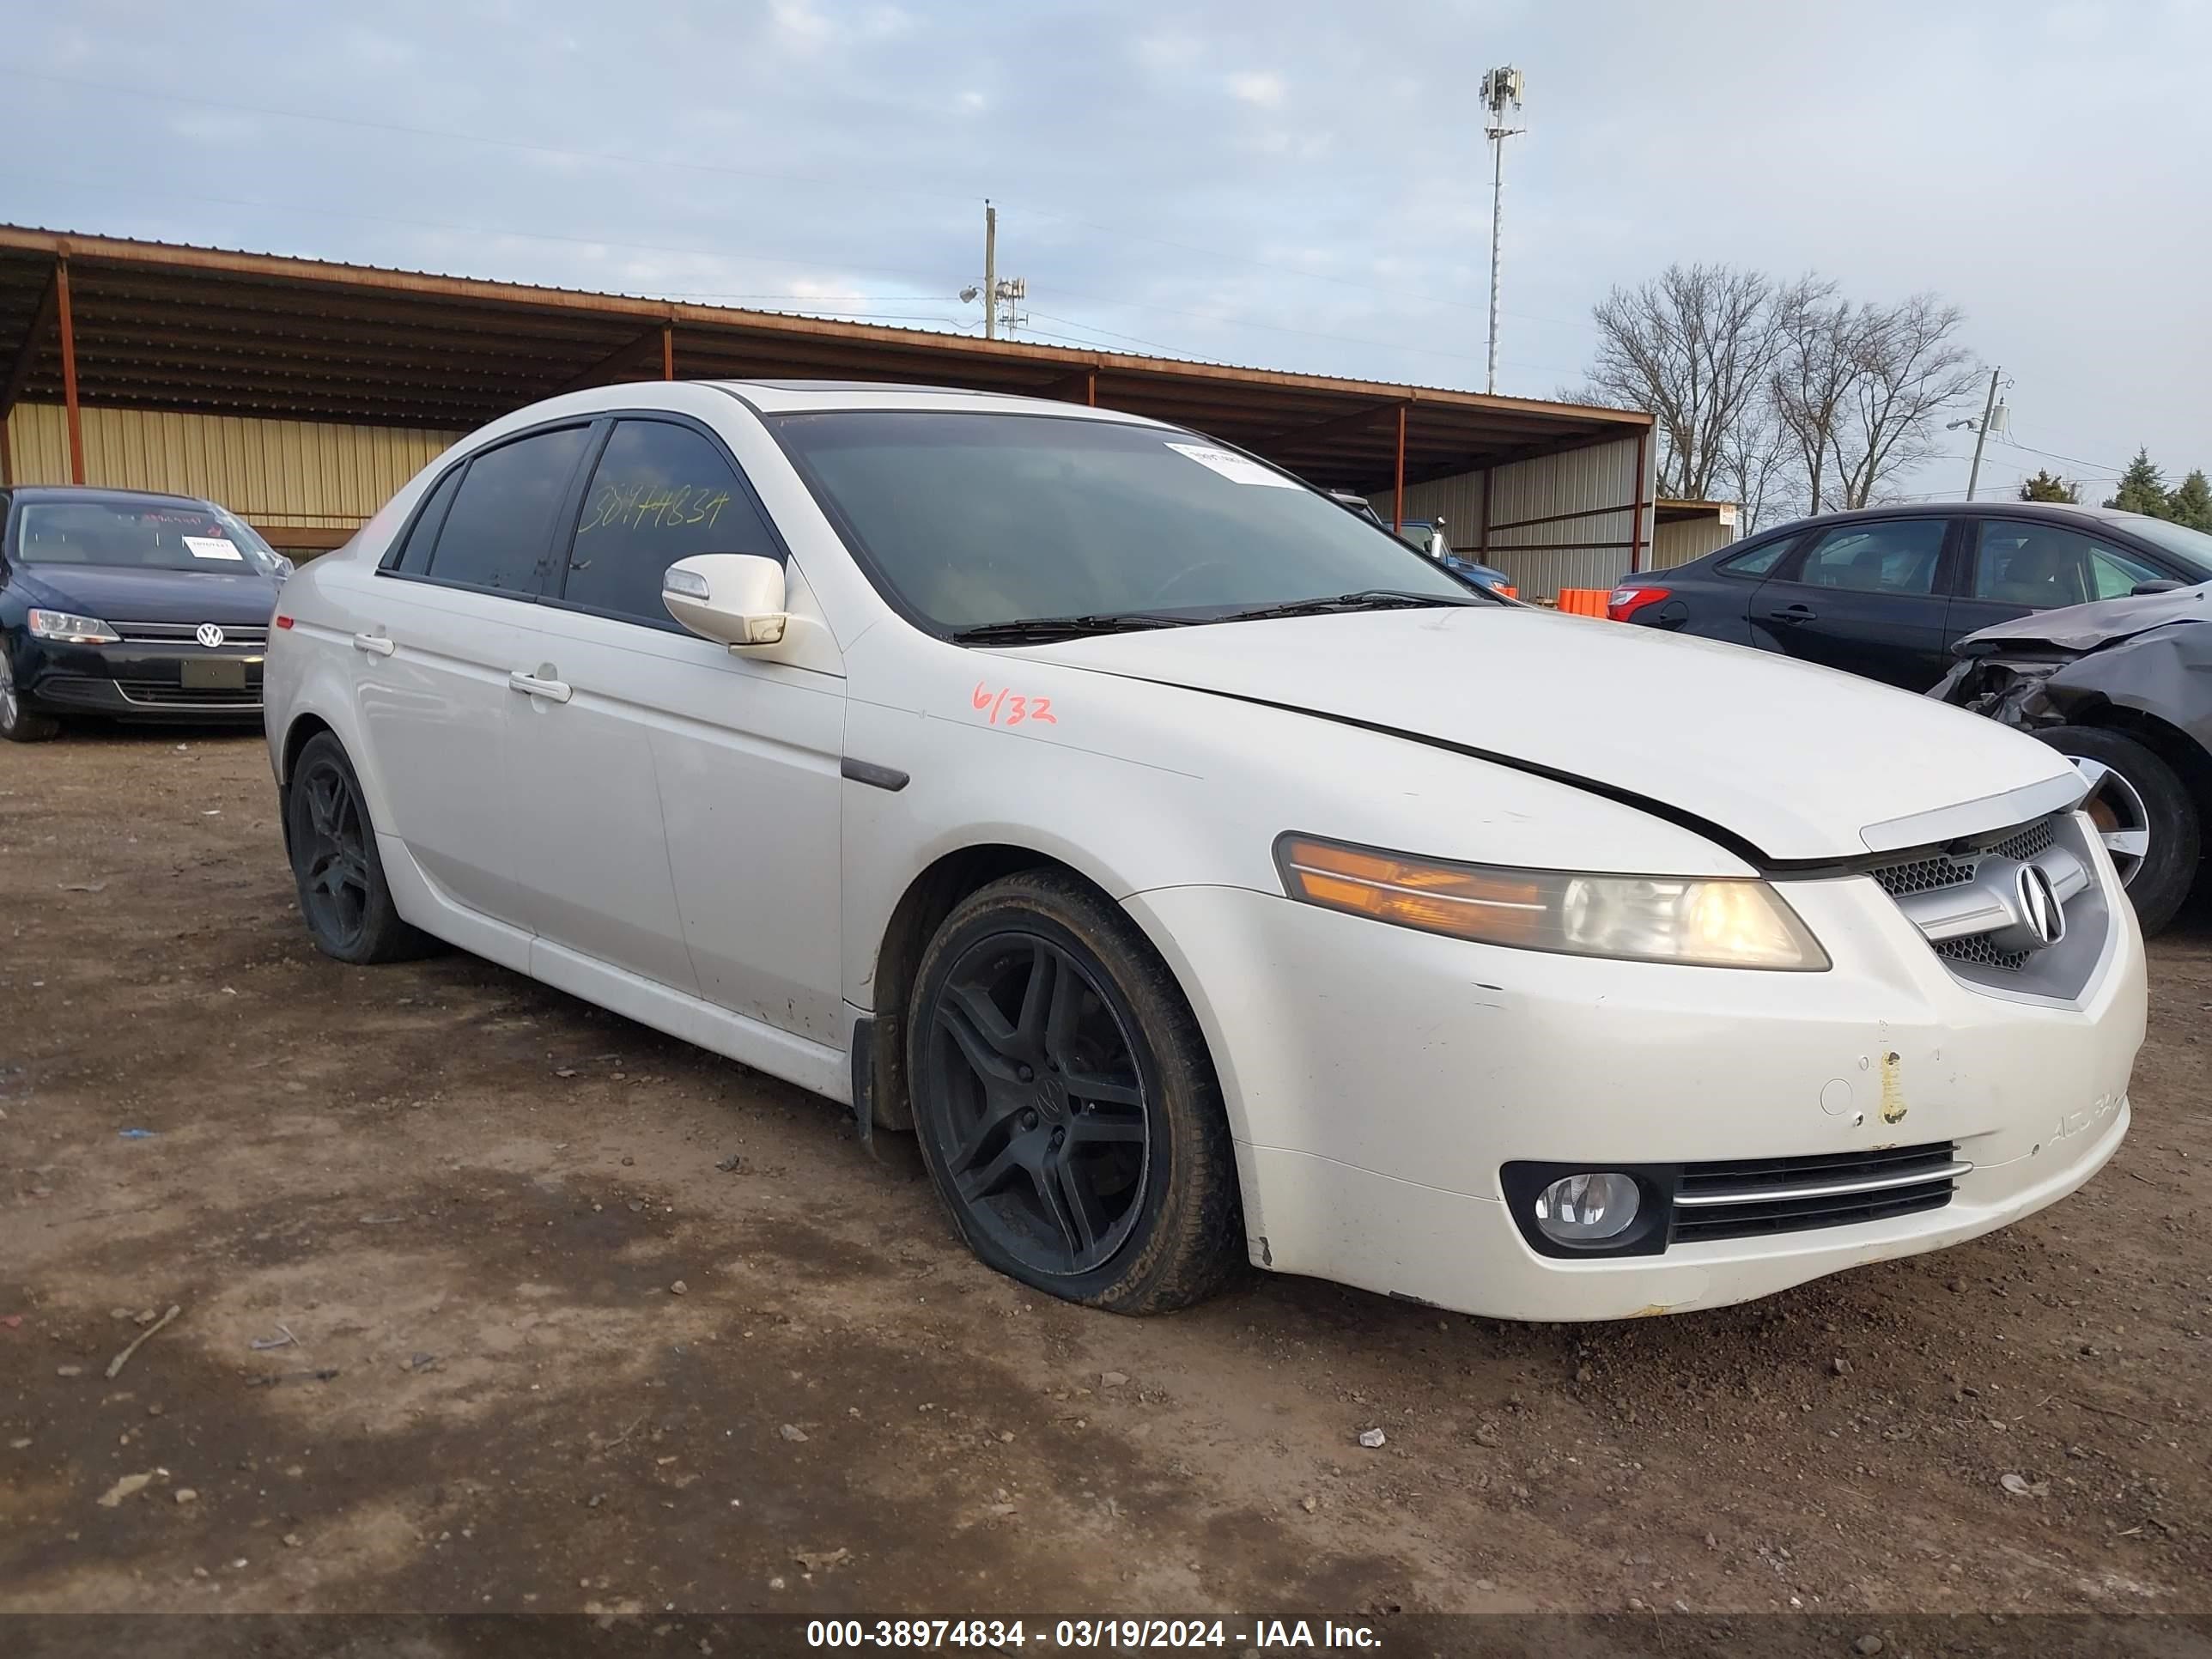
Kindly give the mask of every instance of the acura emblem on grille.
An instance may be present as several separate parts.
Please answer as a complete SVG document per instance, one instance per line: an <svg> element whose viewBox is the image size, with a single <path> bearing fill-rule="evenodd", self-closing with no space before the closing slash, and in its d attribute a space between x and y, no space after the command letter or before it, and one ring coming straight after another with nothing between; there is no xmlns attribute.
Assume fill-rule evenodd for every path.
<svg viewBox="0 0 2212 1659"><path fill-rule="evenodd" d="M197 629L195 636L199 645L211 649L221 647L224 643L225 636L222 628L212 623L204 623Z"/></svg>
<svg viewBox="0 0 2212 1659"><path fill-rule="evenodd" d="M2039 866L2023 863L2016 872L2016 892L2021 922L2039 949L2053 945L2063 939L2065 928L2063 909L2051 878Z"/></svg>

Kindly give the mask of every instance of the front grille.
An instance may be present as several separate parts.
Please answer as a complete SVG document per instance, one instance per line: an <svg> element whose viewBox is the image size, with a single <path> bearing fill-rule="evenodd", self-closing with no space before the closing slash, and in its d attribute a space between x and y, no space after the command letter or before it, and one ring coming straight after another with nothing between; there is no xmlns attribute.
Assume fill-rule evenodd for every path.
<svg viewBox="0 0 2212 1659"><path fill-rule="evenodd" d="M2053 819L2046 818L2026 828L1986 850L1994 855L2024 862L2031 860L2048 850L2054 845L2056 836Z"/></svg>
<svg viewBox="0 0 2212 1659"><path fill-rule="evenodd" d="M2032 952L2003 951L1994 945L1993 935L1984 933L1944 940L1933 945L1936 954L1947 961L2017 973L2025 968L2031 958Z"/></svg>
<svg viewBox="0 0 2212 1659"><path fill-rule="evenodd" d="M1955 1143L1944 1142L1869 1152L1789 1158L1726 1160L1684 1165L1677 1182L1670 1243L1677 1244L1770 1235L1863 1223L1942 1207L1951 1201L1957 1176L1970 1168L1957 1160Z"/></svg>
<svg viewBox="0 0 2212 1659"><path fill-rule="evenodd" d="M1877 880L1894 898L1965 884L1972 879L1977 866L1973 861L1940 857L1887 866L1875 872Z"/></svg>
<svg viewBox="0 0 2212 1659"><path fill-rule="evenodd" d="M125 643L169 645L182 644L202 649L196 638L199 623L111 622L110 625ZM268 632L267 624L220 624L225 638L223 647L265 647Z"/></svg>
<svg viewBox="0 0 2212 1659"><path fill-rule="evenodd" d="M115 683L126 702L143 706L245 708L258 708L263 700L259 686L240 688L187 688L173 682L118 678Z"/></svg>

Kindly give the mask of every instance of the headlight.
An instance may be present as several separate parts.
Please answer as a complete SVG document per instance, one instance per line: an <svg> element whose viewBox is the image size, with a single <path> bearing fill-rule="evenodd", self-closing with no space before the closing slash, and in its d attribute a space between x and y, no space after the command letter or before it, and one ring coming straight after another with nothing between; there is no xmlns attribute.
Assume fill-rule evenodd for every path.
<svg viewBox="0 0 2212 1659"><path fill-rule="evenodd" d="M68 613L34 608L28 610L28 629L34 637L58 641L81 644L102 644L119 642L119 636L99 619Z"/></svg>
<svg viewBox="0 0 2212 1659"><path fill-rule="evenodd" d="M1818 971L1831 966L1825 953L1799 918L1769 884L1758 879L1620 876L1446 863L1287 835L1279 839L1275 853L1286 891L1295 899L1406 927L1495 945L1577 955L1706 966Z"/></svg>

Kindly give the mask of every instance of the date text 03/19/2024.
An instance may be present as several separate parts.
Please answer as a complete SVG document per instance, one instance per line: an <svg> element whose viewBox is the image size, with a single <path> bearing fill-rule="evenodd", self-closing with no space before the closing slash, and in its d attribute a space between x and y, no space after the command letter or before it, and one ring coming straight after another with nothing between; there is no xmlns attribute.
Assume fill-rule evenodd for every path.
<svg viewBox="0 0 2212 1659"><path fill-rule="evenodd" d="M1379 1650L1381 1636L1370 1626L1299 1620L1231 1620L1116 1618L1043 1620L968 1619L831 1620L809 1621L805 1631L808 1647L822 1649L1018 1649L1030 1645L1068 1650L1194 1648Z"/></svg>

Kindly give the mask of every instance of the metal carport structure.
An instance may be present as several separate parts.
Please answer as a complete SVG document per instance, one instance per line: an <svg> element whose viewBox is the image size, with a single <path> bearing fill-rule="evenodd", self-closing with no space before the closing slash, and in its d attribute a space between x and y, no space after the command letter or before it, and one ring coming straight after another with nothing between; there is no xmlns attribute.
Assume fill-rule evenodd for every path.
<svg viewBox="0 0 2212 1659"><path fill-rule="evenodd" d="M810 378L918 381L1091 403L1185 424L1261 454L1318 484L1386 497L1402 516L1404 491L1433 479L1522 465L1606 445L1635 446L1636 501L1577 503L1644 514L1650 417L1643 413L1009 340L989 341L882 325L456 277L216 249L0 226L0 482L60 472L60 481L119 483L88 461L87 411L101 410L451 434L544 396L597 383L655 378ZM29 446L23 418L40 409L55 416L53 464L35 469L12 451ZM249 518L258 503L230 501Z"/></svg>

